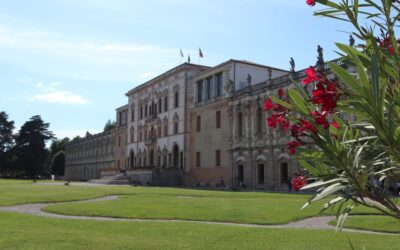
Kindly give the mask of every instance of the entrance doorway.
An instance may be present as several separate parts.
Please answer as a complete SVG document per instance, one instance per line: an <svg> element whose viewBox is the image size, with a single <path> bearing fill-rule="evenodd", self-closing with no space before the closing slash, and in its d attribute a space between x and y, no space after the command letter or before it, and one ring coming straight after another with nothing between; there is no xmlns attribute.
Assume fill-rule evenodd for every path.
<svg viewBox="0 0 400 250"><path fill-rule="evenodd" d="M238 181L239 183L243 183L244 181L244 166L242 165L238 165L238 176L237 174Z"/></svg>
<svg viewBox="0 0 400 250"><path fill-rule="evenodd" d="M258 165L257 174L258 180L258 184L265 184L265 171L264 164L260 164Z"/></svg>
<svg viewBox="0 0 400 250"><path fill-rule="evenodd" d="M285 161L285 163L281 163L280 166L280 178L281 176L280 180L281 184L286 184L288 180L288 165Z"/></svg>

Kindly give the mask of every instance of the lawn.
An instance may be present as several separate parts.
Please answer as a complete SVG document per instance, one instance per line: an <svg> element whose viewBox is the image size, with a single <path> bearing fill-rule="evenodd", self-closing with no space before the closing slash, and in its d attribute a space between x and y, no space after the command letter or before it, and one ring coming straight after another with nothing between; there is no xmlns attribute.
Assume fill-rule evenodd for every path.
<svg viewBox="0 0 400 250"><path fill-rule="evenodd" d="M138 188L136 195L121 195L119 200L56 205L45 207L46 211L64 214L75 215L98 216L129 218L166 219L173 219L226 222L260 224L285 224L297 220L318 215L323 203L313 204L304 210L300 210L309 196L304 195L267 193L244 193L222 192L203 191L191 190L174 190L169 189L169 192L159 188ZM357 207L354 212L359 213L376 212L373 210L361 207ZM335 210L329 210L322 214L335 214Z"/></svg>
<svg viewBox="0 0 400 250"><path fill-rule="evenodd" d="M349 241L357 249L394 249L394 246L400 246L400 237L396 236L369 235L350 233L336 233L332 231L321 231L294 229L273 229L251 228L178 222L171 223L161 222L106 222L53 219L2 212L0 216L0 249L351 249Z"/></svg>
<svg viewBox="0 0 400 250"><path fill-rule="evenodd" d="M215 225L184 222L106 222L83 220L69 220L40 217L4 212L0 212L0 249L108 249L112 248L157 249L277 249L350 249L350 243L357 249L392 249L400 244L400 236L371 235L348 233L336 233L332 231L322 231L295 229L277 229L249 228L237 226ZM70 214L138 218L155 218L222 221L262 224L280 224L307 217L317 216L322 204L315 204L300 212L301 207L310 196L306 195L252 192L230 192L167 188L153 188L122 186L95 186L35 184L29 181L0 180L0 205L7 205L46 202L81 200L117 194L121 199L110 201L86 202L49 206L46 210ZM392 222L384 220L380 221L362 223L357 221L361 228L379 224L383 227L399 228L396 221ZM355 211L359 213L376 212L365 208L357 207ZM351 222L359 217L349 218ZM336 211L328 211L329 215ZM374 220L378 217L370 217Z"/></svg>
<svg viewBox="0 0 400 250"><path fill-rule="evenodd" d="M18 180L6 180L0 179L0 206L44 202L57 202L62 201L83 200L85 199L101 197L114 194L130 194L134 193L132 187L123 187L91 186L78 186L72 185L68 186L60 185L44 185L50 182L41 182L33 183L32 181Z"/></svg>
<svg viewBox="0 0 400 250"><path fill-rule="evenodd" d="M353 216L346 219L344 227L347 228L359 229L375 231L384 232L395 233L399 233L400 235L400 223L399 219L391 218L393 217L383 216ZM336 221L334 221L329 224L336 225Z"/></svg>

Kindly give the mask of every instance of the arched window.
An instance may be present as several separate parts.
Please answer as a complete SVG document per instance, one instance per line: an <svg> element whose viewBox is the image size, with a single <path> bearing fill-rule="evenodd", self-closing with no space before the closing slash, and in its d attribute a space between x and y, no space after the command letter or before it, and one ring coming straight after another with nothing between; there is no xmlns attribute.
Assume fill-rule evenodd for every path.
<svg viewBox="0 0 400 250"><path fill-rule="evenodd" d="M130 158L129 156L130 160L130 167L133 168L134 166L134 152L132 151L130 151Z"/></svg>
<svg viewBox="0 0 400 250"><path fill-rule="evenodd" d="M239 137L243 136L243 121L242 112L239 112L238 115L238 135Z"/></svg>
<svg viewBox="0 0 400 250"><path fill-rule="evenodd" d="M262 133L263 120L262 115L263 117L262 110L259 106L257 109L257 113L256 128L257 133Z"/></svg>
<svg viewBox="0 0 400 250"><path fill-rule="evenodd" d="M165 96L164 101L164 111L168 111L168 98L169 97Z"/></svg>
<svg viewBox="0 0 400 250"><path fill-rule="evenodd" d="M174 104L175 108L178 108L179 104L179 94L177 90L174 95Z"/></svg>
<svg viewBox="0 0 400 250"><path fill-rule="evenodd" d="M133 143L134 141L134 128L132 127L130 131L130 142Z"/></svg>
<svg viewBox="0 0 400 250"><path fill-rule="evenodd" d="M168 136L168 124L167 121L164 125L164 137Z"/></svg>

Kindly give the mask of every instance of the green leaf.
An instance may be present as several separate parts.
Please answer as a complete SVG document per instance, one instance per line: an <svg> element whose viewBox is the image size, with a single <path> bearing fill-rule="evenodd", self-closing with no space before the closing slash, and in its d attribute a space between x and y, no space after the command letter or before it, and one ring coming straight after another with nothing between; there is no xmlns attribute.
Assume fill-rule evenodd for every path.
<svg viewBox="0 0 400 250"><path fill-rule="evenodd" d="M291 101L293 102L297 109L299 109L302 113L307 115L311 112L307 105L307 104L301 95L294 89L289 89L288 91L288 95Z"/></svg>
<svg viewBox="0 0 400 250"><path fill-rule="evenodd" d="M326 197L334 193L343 189L345 187L340 183L335 183L323 189L323 191L315 196L311 201L312 202L317 201Z"/></svg>
<svg viewBox="0 0 400 250"><path fill-rule="evenodd" d="M270 97L272 101L282 106L288 108L286 109L292 110L294 109L293 105L290 104L286 102L275 96L271 96L273 95L269 96L269 99Z"/></svg>
<svg viewBox="0 0 400 250"><path fill-rule="evenodd" d="M380 100L379 81L379 67L378 58L375 52L372 56L371 59L372 65L371 69L372 87L374 88L372 88L375 101L375 107L380 107Z"/></svg>
<svg viewBox="0 0 400 250"><path fill-rule="evenodd" d="M329 64L329 66L336 76L338 76L340 80L347 84L351 87L353 91L360 94L364 93L364 91L359 84L356 78L353 76L346 70L336 64L332 63L327 63Z"/></svg>

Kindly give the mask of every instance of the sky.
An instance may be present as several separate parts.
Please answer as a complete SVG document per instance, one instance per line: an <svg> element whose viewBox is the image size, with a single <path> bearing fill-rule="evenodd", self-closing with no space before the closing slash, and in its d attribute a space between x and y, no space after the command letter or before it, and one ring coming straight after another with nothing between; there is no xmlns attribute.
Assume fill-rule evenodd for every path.
<svg viewBox="0 0 400 250"><path fill-rule="evenodd" d="M31 116L40 115L44 121L50 123L50 129L58 138L82 136L88 131L93 134L102 131L108 119L115 120L115 109L127 103L126 92L138 85L184 62L190 53L192 63L214 66L230 59L247 60L270 66L290 70L289 58L293 57L296 63L296 69L302 69L315 64L317 56L317 44L324 48L325 60L336 59L335 42L348 43L348 26L337 21L313 16L313 11L318 10L318 5L312 8L306 5L304 0L277 1L273 0L106 0L37 0L33 1L19 0L0 0L0 111L5 111L15 123L15 133ZM198 59L198 48L204 53L204 58ZM181 48L185 55L184 60L180 56Z"/></svg>

